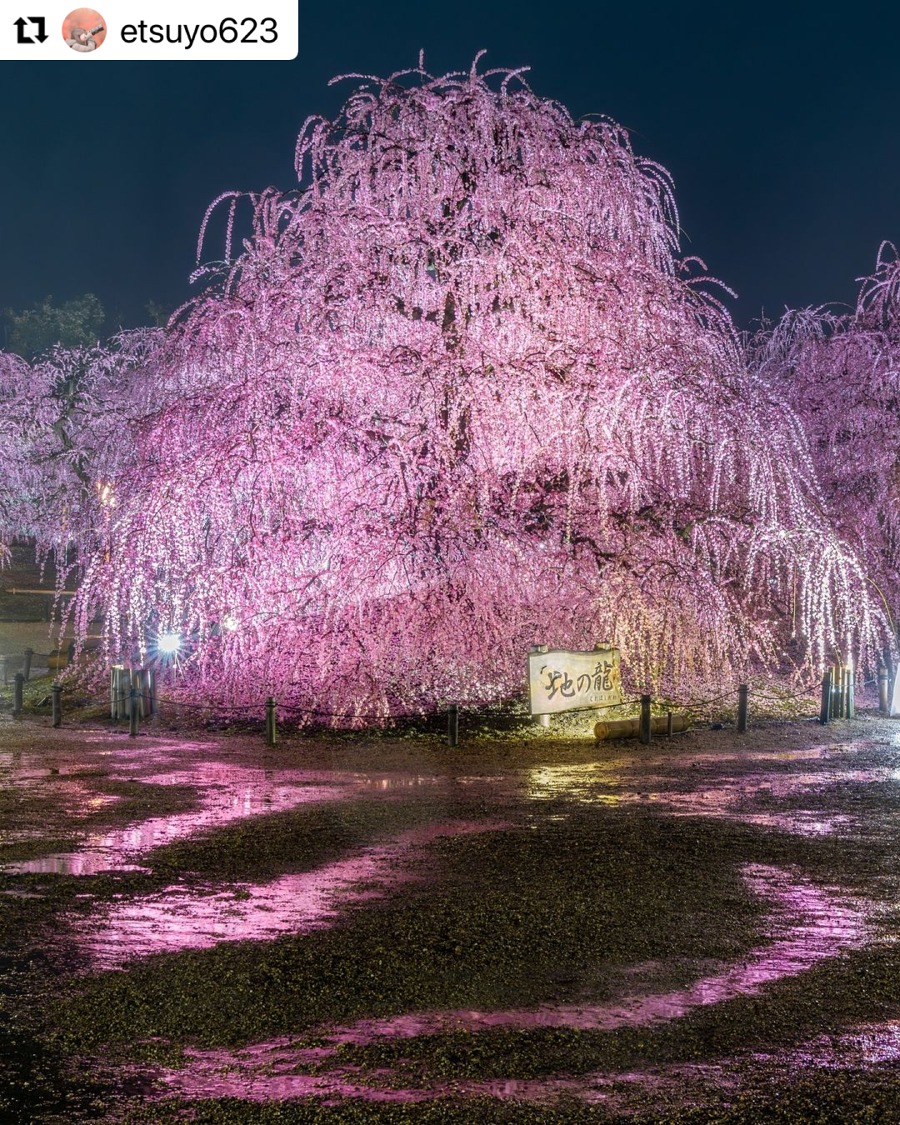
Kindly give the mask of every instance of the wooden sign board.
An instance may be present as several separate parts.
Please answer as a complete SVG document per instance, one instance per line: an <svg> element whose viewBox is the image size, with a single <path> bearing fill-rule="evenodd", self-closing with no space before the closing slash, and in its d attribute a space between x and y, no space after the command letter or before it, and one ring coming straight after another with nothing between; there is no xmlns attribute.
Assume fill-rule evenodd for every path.
<svg viewBox="0 0 900 1125"><path fill-rule="evenodd" d="M528 663L531 715L550 715L572 710L585 709L615 705L623 702L620 667L620 650L614 647L599 645L592 651L551 650L543 646L535 647L529 654Z"/></svg>

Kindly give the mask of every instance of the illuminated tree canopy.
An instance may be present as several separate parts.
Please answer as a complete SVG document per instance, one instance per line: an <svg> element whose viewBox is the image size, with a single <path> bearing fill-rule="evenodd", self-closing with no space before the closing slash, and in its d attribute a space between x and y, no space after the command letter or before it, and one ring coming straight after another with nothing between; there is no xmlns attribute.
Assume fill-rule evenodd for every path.
<svg viewBox="0 0 900 1125"><path fill-rule="evenodd" d="M873 276L863 279L855 310L842 314L823 308L787 312L779 323L754 341L754 358L762 377L786 395L803 422L833 524L863 560L870 585L887 612L896 636L900 613L900 265L893 247L886 243L881 249Z"/></svg>
<svg viewBox="0 0 900 1125"><path fill-rule="evenodd" d="M109 484L135 461L136 424L156 409L172 388L165 375L154 368L152 358L163 337L161 332L139 330L120 334L102 347L53 347L30 364L14 354L0 352L0 549L13 538L34 539L40 551L64 556L73 545L87 558L98 547L104 550L108 521L100 518L109 498Z"/></svg>
<svg viewBox="0 0 900 1125"><path fill-rule="evenodd" d="M113 654L144 653L157 632L176 631L190 640L184 668L224 704L257 703L265 694L342 719L502 698L521 691L526 650L534 643L580 647L605 639L620 644L631 685L682 695L761 667L784 670L788 640L800 666L817 665L830 647L865 648L877 627L856 557L830 529L799 419L769 380L747 368L733 325L696 260L680 260L677 215L666 171L634 154L624 131L608 120L574 121L562 106L536 97L518 72L479 72L434 77L421 70L362 80L335 121L308 120L296 148L297 191L249 196L252 232L233 257L231 242L246 199L229 192L207 214L225 223L226 261L205 269L207 290L180 314L141 364L104 361L121 376L112 400L149 386L116 457L89 470L111 492L78 520L84 576L76 613L81 630L102 615ZM109 411L98 401L93 433Z"/></svg>

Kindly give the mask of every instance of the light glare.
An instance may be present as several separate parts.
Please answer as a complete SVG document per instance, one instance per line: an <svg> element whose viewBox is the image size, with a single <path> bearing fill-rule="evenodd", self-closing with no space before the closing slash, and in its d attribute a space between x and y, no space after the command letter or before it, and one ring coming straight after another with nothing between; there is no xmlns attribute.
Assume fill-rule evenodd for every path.
<svg viewBox="0 0 900 1125"><path fill-rule="evenodd" d="M157 647L160 653L167 655L174 655L181 649L181 638L178 633L170 632L159 634L157 641Z"/></svg>

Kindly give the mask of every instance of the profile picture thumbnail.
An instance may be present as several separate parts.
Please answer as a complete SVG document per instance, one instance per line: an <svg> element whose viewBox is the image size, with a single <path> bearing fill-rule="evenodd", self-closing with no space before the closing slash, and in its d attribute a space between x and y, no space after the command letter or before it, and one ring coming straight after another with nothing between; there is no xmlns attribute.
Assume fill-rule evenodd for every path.
<svg viewBox="0 0 900 1125"><path fill-rule="evenodd" d="M96 10L88 8L77 8L68 14L63 21L62 32L65 42L74 52L89 53L99 48L105 40L106 34L105 20Z"/></svg>

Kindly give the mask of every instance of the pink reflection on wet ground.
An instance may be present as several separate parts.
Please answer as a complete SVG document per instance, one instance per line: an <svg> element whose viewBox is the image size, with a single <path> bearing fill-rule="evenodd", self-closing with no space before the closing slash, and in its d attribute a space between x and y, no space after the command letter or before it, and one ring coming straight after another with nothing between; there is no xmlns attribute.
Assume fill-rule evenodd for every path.
<svg viewBox="0 0 900 1125"><path fill-rule="evenodd" d="M513 1098L536 1102L551 1102L563 1093L588 1103L601 1103L627 1117L645 1103L648 1090L663 1096L670 1112L678 1106L687 1109L719 1104L723 1095L728 1102L742 1090L758 1090L761 1083L769 1088L774 1080L791 1080L798 1074L817 1069L834 1071L870 1068L875 1076L880 1068L894 1069L900 1060L900 1021L895 1020L880 1024L865 1024L839 1035L821 1036L798 1047L771 1052L757 1052L737 1058L721 1058L707 1063L680 1063L657 1067L645 1071L610 1073L599 1072L576 1077L453 1083L458 1092L469 1095L486 1094L499 1098ZM635 1105L632 1096L640 1099Z"/></svg>
<svg viewBox="0 0 900 1125"><path fill-rule="evenodd" d="M400 866L413 850L438 838L493 831L507 826L501 822L455 822L436 824L402 833L386 844L368 847L356 854L307 872L285 875L262 885L236 884L227 889L209 890L172 886L158 893L112 904L99 915L72 921L72 933L77 944L88 953L93 969L123 968L131 960L156 954L210 948L222 942L247 940L266 941L287 934L305 933L331 925L344 907L357 902L383 897L393 887L413 876Z"/></svg>
<svg viewBox="0 0 900 1125"><path fill-rule="evenodd" d="M327 1046L308 1048L284 1038L234 1051L190 1051L186 1068L161 1074L168 1091L189 1098L232 1096L261 1101L308 1097L350 1097L379 1100L384 1087L364 1084L354 1067L335 1066L330 1072L321 1068L342 1044L366 1045L381 1037L400 1039L458 1030L474 1032L492 1027L563 1027L584 1030L606 1030L647 1025L683 1017L696 1008L758 993L769 983L804 972L819 961L863 944L867 937L866 904L773 867L749 865L743 875L754 892L774 904L767 924L771 940L736 963L683 989L664 993L628 996L610 1005L544 1005L538 1009L500 1012L434 1012L360 1021L350 1027L319 1030ZM543 1101L567 1093L591 1101L607 1101L612 1083L645 1082L648 1076L620 1074L526 1081L453 1082L452 1089L458 1093ZM391 1098L401 1101L418 1101L449 1092L447 1085L425 1089L391 1089ZM900 1046L900 1022L882 1030L878 1040L882 1053ZM388 1071L366 1073L366 1081L390 1079ZM317 1067L316 1074L303 1073Z"/></svg>
<svg viewBox="0 0 900 1125"><path fill-rule="evenodd" d="M575 1077L555 1077L544 1080L505 1079L489 1081L470 1081L457 1084L460 1093L467 1095L489 1095L499 1099L517 1099L539 1104L553 1104L561 1095L594 1105L601 1104L607 1112L616 1114L615 1120L630 1120L646 1111L648 1093L655 1095L656 1103L664 1104L673 1121L676 1110L696 1111L699 1107L720 1103L723 1092L728 1105L740 1083L733 1071L718 1063L705 1064L676 1064L644 1071L610 1073L598 1072ZM733 1065L735 1060L725 1060Z"/></svg>
<svg viewBox="0 0 900 1125"><path fill-rule="evenodd" d="M750 952L744 960L685 988L666 993L629 996L611 1005L544 1005L537 1009L487 1012L459 1011L411 1014L379 1020L367 1020L332 1034L335 1043L365 1044L380 1036L404 1038L450 1030L473 1030L502 1026L525 1028L554 1027L606 1031L683 1017L696 1007L756 994L773 981L803 972L821 960L833 957L843 950L863 945L867 937L867 904L813 884L772 866L748 865L743 874L753 893L772 902L775 908L767 923L772 941Z"/></svg>
<svg viewBox="0 0 900 1125"><path fill-rule="evenodd" d="M799 1047L774 1053L754 1053L751 1057L758 1062L774 1062L791 1067L804 1067L815 1066L831 1069L840 1069L885 1064L895 1064L900 1062L900 1020L890 1020L880 1024L863 1024L838 1036L821 1036Z"/></svg>
<svg viewBox="0 0 900 1125"><path fill-rule="evenodd" d="M159 785L192 786L199 790L198 807L191 811L158 816L136 824L88 835L77 851L43 856L30 860L5 864L2 869L9 873L55 873L73 875L92 875L102 872L140 869L140 855L160 846L252 816L291 809L302 804L337 800L347 795L348 787L335 784L313 784L298 778L297 771L275 771L224 764L213 761L201 761L184 770L153 774L140 779L145 782Z"/></svg>
<svg viewBox="0 0 900 1125"><path fill-rule="evenodd" d="M46 839L56 825L69 821L74 825L102 809L120 802L122 798L118 795L98 793L74 776L58 777L54 776L42 786L53 796L53 821L48 825L38 810L31 815L31 821L42 819L44 823L12 830L0 826L0 846L26 842L34 840ZM17 785L16 788L28 790L29 785ZM0 862L0 871L13 868L7 868Z"/></svg>
<svg viewBox="0 0 900 1125"><path fill-rule="evenodd" d="M300 1074L291 1072L297 1065L296 1053L288 1052L289 1060L284 1064L284 1072L279 1072L278 1048L273 1046L271 1052L265 1047L254 1056L246 1052L235 1052L226 1059L199 1052L188 1052L188 1069L181 1071L168 1071L161 1076L169 1095L192 1099L231 1097L256 1101L317 1098L327 1105L350 1097L377 1103L418 1103L433 1099L434 1091L426 1089L406 1089L363 1084L359 1069L349 1067L322 1074ZM365 1076L367 1081L390 1078L392 1072L384 1070L370 1071ZM261 1068L269 1072L263 1077L260 1073Z"/></svg>
<svg viewBox="0 0 900 1125"><path fill-rule="evenodd" d="M528 771L525 780L526 795L532 800L539 801L562 797L578 803L616 806L630 804L647 805L674 816L698 816L729 819L804 835L827 835L857 827L856 819L846 814L830 814L808 809L796 809L756 811L745 806L760 800L780 801L836 785L883 783L899 780L894 766L854 770L829 768L813 772L770 772L745 776L726 776L711 784L683 790L668 787L672 779L656 776L635 777L620 772L612 762L577 765L547 766Z"/></svg>
<svg viewBox="0 0 900 1125"><path fill-rule="evenodd" d="M0 781L7 785L13 785L18 789L27 790L45 786L49 783L57 784L62 780L77 776L85 770L57 769L22 766L4 768L0 765Z"/></svg>

